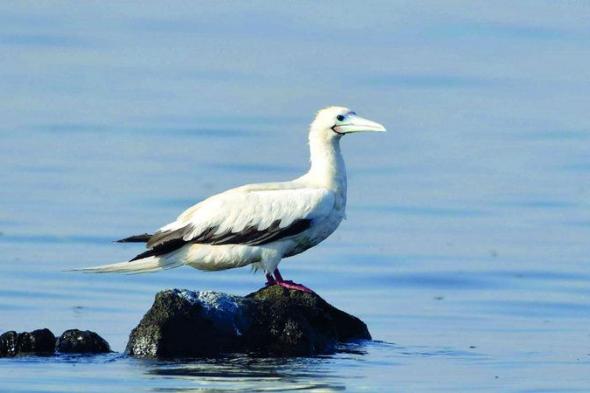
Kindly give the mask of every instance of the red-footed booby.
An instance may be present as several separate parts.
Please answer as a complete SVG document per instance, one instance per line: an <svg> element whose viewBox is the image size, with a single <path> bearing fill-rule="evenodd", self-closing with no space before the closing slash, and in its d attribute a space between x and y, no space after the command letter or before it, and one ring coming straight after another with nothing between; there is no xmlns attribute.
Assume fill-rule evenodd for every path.
<svg viewBox="0 0 590 393"><path fill-rule="evenodd" d="M284 280L278 269L279 262L284 258L296 255L318 244L333 233L345 216L347 185L346 170L340 147L340 140L344 135L357 132L382 132L386 129L380 124L363 118L345 107L329 107L319 111L310 126L309 139L311 166L306 174L292 181L244 185L212 196L186 210L173 222L164 226L152 235L138 235L119 240L119 242L145 242L148 250L126 262L81 269L85 272L108 273L139 273L156 271L187 265L201 270L214 271L251 265L257 270L264 270L268 285L278 285L295 290L310 291L305 286Z"/></svg>

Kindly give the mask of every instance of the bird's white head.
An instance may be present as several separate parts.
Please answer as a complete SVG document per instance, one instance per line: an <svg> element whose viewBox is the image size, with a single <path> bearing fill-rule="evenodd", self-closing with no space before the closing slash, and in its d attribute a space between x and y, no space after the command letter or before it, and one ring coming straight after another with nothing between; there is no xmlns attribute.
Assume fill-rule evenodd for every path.
<svg viewBox="0 0 590 393"><path fill-rule="evenodd" d="M328 140L337 140L346 134L358 132L382 132L387 131L383 125L361 117L349 109L344 107L332 106L319 111L316 116L310 127L310 138Z"/></svg>
<svg viewBox="0 0 590 393"><path fill-rule="evenodd" d="M382 132L386 131L383 125L363 118L347 108L334 106L323 109L318 112L310 127L309 140L311 159L311 167L307 178L324 186L338 191L342 198L342 206L344 206L346 197L346 173L344 161L341 154L339 141L346 134L357 132Z"/></svg>

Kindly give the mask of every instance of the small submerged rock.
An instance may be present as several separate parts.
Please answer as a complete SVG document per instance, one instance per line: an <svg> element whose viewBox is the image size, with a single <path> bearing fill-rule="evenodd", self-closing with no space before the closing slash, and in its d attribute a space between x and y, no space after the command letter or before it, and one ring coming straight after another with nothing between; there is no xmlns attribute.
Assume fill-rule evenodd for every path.
<svg viewBox="0 0 590 393"><path fill-rule="evenodd" d="M31 354L44 355L53 354L55 350L56 340L54 335L50 330L45 328L32 331L33 332L26 332L18 333L14 331L10 331L0 335L0 357L7 356L15 356L21 354Z"/></svg>
<svg viewBox="0 0 590 393"><path fill-rule="evenodd" d="M61 353L81 353L81 354L110 352L109 344L104 339L94 332L74 329L66 331L57 339L51 331L45 328L28 332L18 333L14 331L10 331L0 335L0 357L11 357L23 355L51 355L55 354L56 350Z"/></svg>
<svg viewBox="0 0 590 393"><path fill-rule="evenodd" d="M76 329L71 329L66 331L57 339L56 348L57 352L64 353L94 354L101 353L106 353L110 352L110 347L107 341L96 333L88 330L84 331Z"/></svg>
<svg viewBox="0 0 590 393"><path fill-rule="evenodd" d="M359 319L333 307L316 294L290 290L276 286L270 286L244 297L209 291L169 290L158 293L153 305L136 328L132 331L126 350L131 356L152 358L217 356L226 353L243 352L275 356L297 356L333 352L338 343L371 338L366 325Z"/></svg>

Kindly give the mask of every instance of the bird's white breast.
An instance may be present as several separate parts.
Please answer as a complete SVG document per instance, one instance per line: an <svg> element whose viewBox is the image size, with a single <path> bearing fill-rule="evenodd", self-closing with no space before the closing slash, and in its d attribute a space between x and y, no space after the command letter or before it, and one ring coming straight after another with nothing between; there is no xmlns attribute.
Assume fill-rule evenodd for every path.
<svg viewBox="0 0 590 393"><path fill-rule="evenodd" d="M344 217L343 212L339 212L335 210L328 217L311 228L293 238L284 240L285 245L283 253L283 257L289 257L300 253L318 244L330 236L337 228Z"/></svg>

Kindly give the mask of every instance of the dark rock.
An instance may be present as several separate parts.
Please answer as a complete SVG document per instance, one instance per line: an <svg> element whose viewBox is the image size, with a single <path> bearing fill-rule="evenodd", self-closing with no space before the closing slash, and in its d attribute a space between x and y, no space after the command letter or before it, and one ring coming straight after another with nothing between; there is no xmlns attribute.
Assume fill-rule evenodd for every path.
<svg viewBox="0 0 590 393"><path fill-rule="evenodd" d="M110 352L109 344L96 333L89 331L82 331L75 329L69 330L63 333L57 341L51 330L45 329L40 329L29 332L17 333L13 330L0 335L0 357L10 357L29 354L40 355L50 355L54 354L56 350L56 345L58 351L64 353L99 353Z"/></svg>
<svg viewBox="0 0 590 393"><path fill-rule="evenodd" d="M140 357L183 357L207 355L212 355L222 352L230 352L235 348L240 347L242 340L242 331L249 323L243 311L247 302L244 298L213 292L194 292L186 290L166 290L158 293L153 305L144 316L139 325L132 331L126 350L130 355Z"/></svg>
<svg viewBox="0 0 590 393"><path fill-rule="evenodd" d="M260 290L245 297L207 291L169 290L158 293L153 305L136 328L132 331L126 350L130 355L138 357L190 357L213 356L235 352L246 352L261 355L284 356L297 356L333 352L339 343L371 337L365 324L359 319L333 307L317 295L271 286Z"/></svg>
<svg viewBox="0 0 590 393"><path fill-rule="evenodd" d="M6 332L0 336L0 356L14 356L22 354L32 354L45 355L54 353L56 344L55 337L51 331L47 329L40 329L29 332L17 333L13 331Z"/></svg>
<svg viewBox="0 0 590 393"><path fill-rule="evenodd" d="M308 293L286 289L278 286L271 286L260 290L246 297L254 301L255 311L249 313L253 317L252 327L248 332L250 345L255 344L254 351L273 353L283 355L317 354L334 351L336 344L361 339L372 339L365 323L359 319L332 306L315 293Z"/></svg>
<svg viewBox="0 0 590 393"><path fill-rule="evenodd" d="M8 331L0 336L0 357L9 357L16 356L17 350L18 334L14 331Z"/></svg>
<svg viewBox="0 0 590 393"><path fill-rule="evenodd" d="M41 329L30 332L25 332L18 335L18 353L50 354L55 352L56 338L50 330L45 328L46 329Z"/></svg>
<svg viewBox="0 0 590 393"><path fill-rule="evenodd" d="M74 353L87 354L106 353L110 352L110 347L107 341L96 333L88 330L84 331L76 329L72 329L64 332L57 340L57 351L61 353Z"/></svg>

